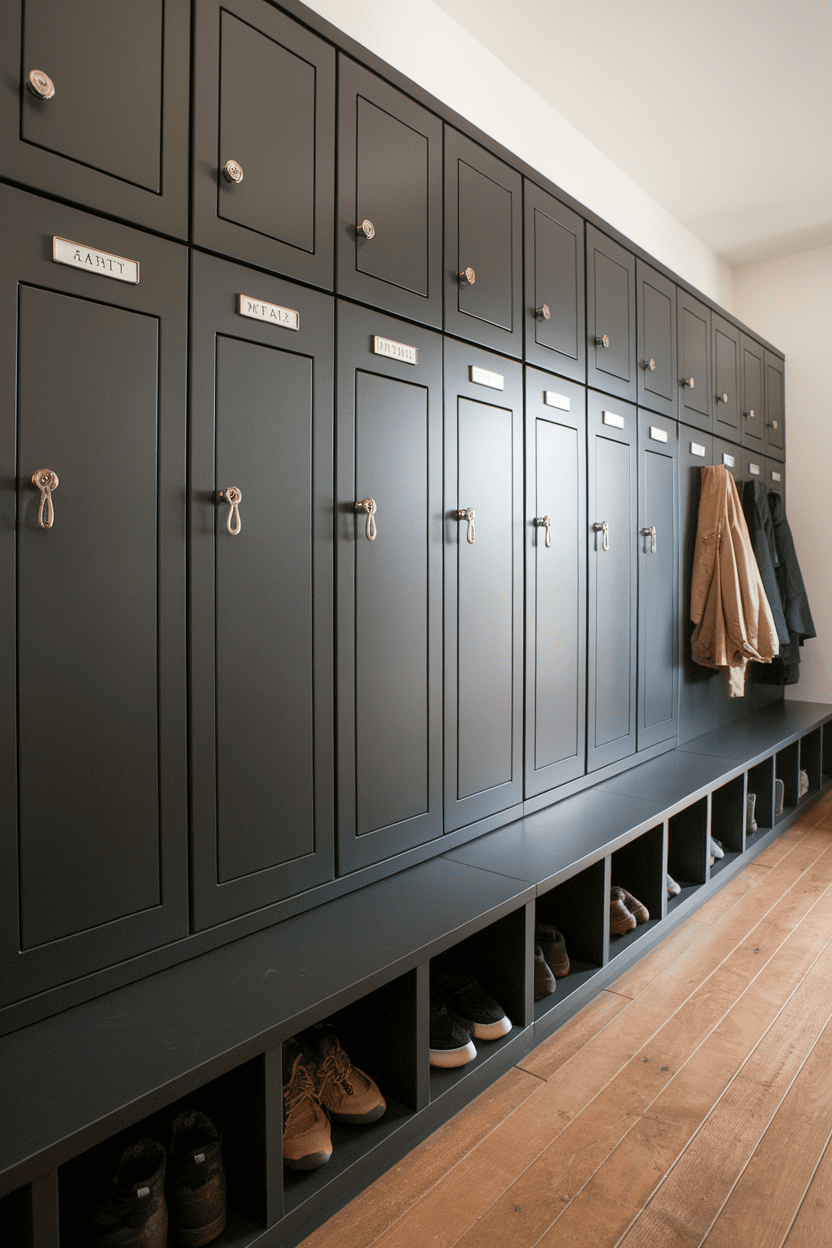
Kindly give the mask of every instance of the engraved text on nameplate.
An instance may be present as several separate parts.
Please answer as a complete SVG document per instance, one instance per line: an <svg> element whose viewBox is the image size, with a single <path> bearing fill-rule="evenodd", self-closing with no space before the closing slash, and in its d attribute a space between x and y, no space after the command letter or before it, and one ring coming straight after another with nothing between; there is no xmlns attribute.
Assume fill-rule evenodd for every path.
<svg viewBox="0 0 832 1248"><path fill-rule="evenodd" d="M504 390L504 375L471 365L470 368L470 378L471 382L499 390Z"/></svg>
<svg viewBox="0 0 832 1248"><path fill-rule="evenodd" d="M270 303L257 300L243 294L238 294L238 310L239 314L249 318L262 320L295 331L299 330L299 315L298 311Z"/></svg>
<svg viewBox="0 0 832 1248"><path fill-rule="evenodd" d="M53 235L53 261L133 284L139 284L139 263L134 261Z"/></svg>
<svg viewBox="0 0 832 1248"><path fill-rule="evenodd" d="M418 348L374 335L373 351L374 353L414 365L418 364Z"/></svg>

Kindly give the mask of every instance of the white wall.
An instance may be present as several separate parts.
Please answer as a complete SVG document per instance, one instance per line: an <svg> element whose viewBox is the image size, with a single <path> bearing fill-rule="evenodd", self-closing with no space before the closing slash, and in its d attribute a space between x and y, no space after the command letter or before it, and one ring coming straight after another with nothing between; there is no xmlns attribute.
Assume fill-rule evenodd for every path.
<svg viewBox="0 0 832 1248"><path fill-rule="evenodd" d="M431 0L305 0L309 7L493 137L728 311L734 310L731 269L628 177L528 86Z"/></svg>
<svg viewBox="0 0 832 1248"><path fill-rule="evenodd" d="M786 692L789 697L832 702L832 376L832 245L750 265L734 270L735 314L786 354L787 513L819 638L806 643L801 653L801 680Z"/></svg>

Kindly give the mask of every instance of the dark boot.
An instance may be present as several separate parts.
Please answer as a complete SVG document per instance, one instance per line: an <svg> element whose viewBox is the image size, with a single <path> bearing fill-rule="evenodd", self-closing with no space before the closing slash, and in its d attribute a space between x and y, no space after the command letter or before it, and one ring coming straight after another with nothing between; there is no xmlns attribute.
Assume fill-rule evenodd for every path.
<svg viewBox="0 0 832 1248"><path fill-rule="evenodd" d="M186 1111L177 1117L172 1126L166 1190L171 1234L178 1243L194 1248L208 1244L222 1233L226 1223L226 1180L222 1157L222 1138L207 1116L198 1111Z"/></svg>
<svg viewBox="0 0 832 1248"><path fill-rule="evenodd" d="M114 1178L106 1184L95 1207L82 1217L77 1224L77 1243L94 1248L166 1248L168 1216L164 1190L166 1166L165 1150L159 1142L151 1139L141 1139L128 1147L121 1156Z"/></svg>
<svg viewBox="0 0 832 1248"><path fill-rule="evenodd" d="M565 940L563 935L553 926L546 924L536 924L535 929L535 940L540 946L544 958L556 979L565 977L569 972L570 967L569 958L565 948Z"/></svg>

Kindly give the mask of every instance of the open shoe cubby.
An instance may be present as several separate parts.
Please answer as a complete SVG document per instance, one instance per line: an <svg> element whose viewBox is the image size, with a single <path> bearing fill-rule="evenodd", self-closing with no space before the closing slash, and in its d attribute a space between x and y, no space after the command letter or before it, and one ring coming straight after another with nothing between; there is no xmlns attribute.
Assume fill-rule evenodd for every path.
<svg viewBox="0 0 832 1248"><path fill-rule="evenodd" d="M832 724L828 723L823 725L821 730L822 734L821 762L822 766L822 784L824 785L832 780Z"/></svg>
<svg viewBox="0 0 832 1248"><path fill-rule="evenodd" d="M724 854L722 858L716 857L714 864L710 868L711 877L726 869L743 851L745 847L746 803L746 777L742 774L713 790L711 797L711 819L710 836L721 843Z"/></svg>
<svg viewBox="0 0 832 1248"><path fill-rule="evenodd" d="M813 794L820 790L822 782L822 771L821 762L822 752L821 729L819 728L801 737L800 743L800 772L805 772L808 779L808 791L799 798L801 802L805 801Z"/></svg>
<svg viewBox="0 0 832 1248"><path fill-rule="evenodd" d="M668 844L667 871L680 887L680 893L674 897L668 898L667 908L669 913L691 897L708 880L709 797L704 797L670 816L668 820Z"/></svg>
<svg viewBox="0 0 832 1248"><path fill-rule="evenodd" d="M650 918L627 933L609 935L609 958L613 959L640 940L661 921L665 913L666 886L664 865L665 851L665 831L662 823L628 842L610 855L610 886L621 886L647 908Z"/></svg>
<svg viewBox="0 0 832 1248"><path fill-rule="evenodd" d="M757 827L757 833L746 833L746 845L754 844L755 839L774 826L774 795L775 761L773 755L748 770L747 792L755 794L754 816Z"/></svg>
<svg viewBox="0 0 832 1248"><path fill-rule="evenodd" d="M554 926L563 936L570 965L569 975L557 980L555 992L534 1003L535 1018L539 1018L564 1002L571 995L583 987L604 964L605 921L608 910L606 865L602 859L556 886L540 894L535 904L535 923Z"/></svg>
<svg viewBox="0 0 832 1248"><path fill-rule="evenodd" d="M775 809L775 818L776 822L789 814L798 806L799 797L800 741L796 740L777 752L775 762L775 780L783 780L784 790L784 810L778 815Z"/></svg>

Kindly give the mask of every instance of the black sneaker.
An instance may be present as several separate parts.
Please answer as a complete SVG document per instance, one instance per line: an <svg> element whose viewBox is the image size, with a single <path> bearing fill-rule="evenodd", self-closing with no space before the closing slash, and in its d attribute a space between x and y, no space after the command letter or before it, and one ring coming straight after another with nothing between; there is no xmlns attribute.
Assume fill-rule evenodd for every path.
<svg viewBox="0 0 832 1248"><path fill-rule="evenodd" d="M446 1006L432 990L430 996L429 1042L430 1046L430 1064L437 1067L452 1068L466 1064L476 1057L477 1051L467 1031L452 1018Z"/></svg>
<svg viewBox="0 0 832 1248"><path fill-rule="evenodd" d="M444 1002L453 1016L475 1040L495 1040L511 1031L511 1023L501 1006L485 992L473 974L454 965L444 955L432 961L430 973L431 987Z"/></svg>

